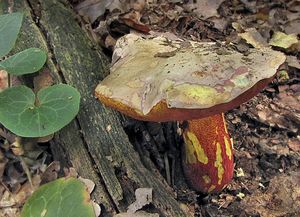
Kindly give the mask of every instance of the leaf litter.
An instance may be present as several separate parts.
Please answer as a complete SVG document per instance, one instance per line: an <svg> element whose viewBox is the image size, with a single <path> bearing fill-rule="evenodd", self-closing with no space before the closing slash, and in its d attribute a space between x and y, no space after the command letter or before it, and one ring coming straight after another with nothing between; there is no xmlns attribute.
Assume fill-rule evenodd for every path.
<svg viewBox="0 0 300 217"><path fill-rule="evenodd" d="M135 190L135 193L136 201L129 205L127 209L127 212L120 213L114 216L115 217L159 217L159 214L155 213L151 213L143 211L140 211L144 206L149 205L152 201L152 188L139 188Z"/></svg>
<svg viewBox="0 0 300 217"><path fill-rule="evenodd" d="M121 36L133 31L167 31L180 37L195 40L234 43L237 48L247 53L248 47L265 46L267 42L288 55L287 64L282 67L287 72L288 78L282 81L276 80L263 92L253 99L238 108L228 112L227 117L230 132L234 139L236 152L236 168L240 168L244 172L244 176L236 175L233 181L222 194L205 196L197 194L186 187L180 175L175 179L174 186L181 201L187 204L189 210L199 216L236 215L243 215L277 216L297 214L297 209L299 198L299 117L299 59L300 5L299 1L272 1L267 3L260 1L202 1L192 5L192 1L185 2L180 0L166 1L132 1L131 5L123 1L93 1L81 1L83 5L76 8L80 13L89 18L81 21L98 43L106 49L112 51L116 40ZM30 184L20 162L15 156L10 146L14 141L14 136L1 130L0 164L0 200L29 191ZM33 174L44 173L47 161L42 157L46 152L44 150L33 154L37 159L28 157L24 158L29 164L29 170ZM168 153L168 158L172 159L180 151L178 147L170 146L170 138L165 138L163 133L150 135L162 144L157 145L161 153ZM118 215L129 216L159 216L145 211L137 211L133 214L123 213ZM44 176L43 180L55 179L56 167L52 165L49 174ZM4 208L13 217L15 206ZM166 131L164 123L156 132ZM159 171L165 175L165 168L163 164ZM231 22L236 22L237 29L232 27ZM150 156L156 156L148 149ZM32 175L32 183L37 179ZM191 11L186 5L193 6ZM206 12L201 7L208 7ZM285 34L278 37L278 32ZM7 78L2 76L1 82ZM245 32L248 37L242 37ZM9 202L10 198L3 201ZM46 153L46 159L50 156ZM285 197L292 194L290 198Z"/></svg>
<svg viewBox="0 0 300 217"><path fill-rule="evenodd" d="M139 11L139 20L151 30L150 34L156 36L162 32L173 40L177 37L191 40L233 43L238 51L242 52L246 55L251 47L259 48L272 46L274 50L279 50L287 55L287 62L281 66L281 70L276 79L262 92L247 103L242 105L238 108L228 112L226 116L231 134L234 140L237 171L233 181L224 192L219 195L211 195L207 196L199 195L187 188L179 174L175 179L174 186L179 200L188 204L188 208L197 216L210 216L249 215L254 209L262 204L262 195L266 195L265 198L276 195L276 178L282 181L293 180L299 172L299 161L300 157L299 148L299 88L300 82L299 67L300 1L294 1L221 1L185 1L177 0L163 1L147 0L143 10ZM115 41L121 36L139 30L120 21L120 14L127 12L115 10L99 16L97 21L91 24L93 26L91 30L97 37L101 46L113 52ZM131 141L145 141L134 133L148 130L155 143L150 143L148 149L143 148L143 157L150 155L157 163L167 152L170 162L176 155L176 150L180 153L180 148L174 146L174 141L181 142L176 139L170 139L172 131L168 131L165 124L156 126L157 130L153 131L150 122L145 129L139 129L140 124L138 121L135 128L128 127L130 135L135 139ZM163 175L167 173L165 164L156 164ZM266 214L268 210L264 206L257 214L262 215ZM162 155L153 152L151 146L156 146ZM290 204L297 204L295 197L289 200ZM271 199L268 206L273 206L277 202ZM273 212L274 216L280 216L280 212ZM182 173L175 165L175 171ZM291 209L291 213L295 214L296 210ZM251 205L244 201L249 201L251 197Z"/></svg>

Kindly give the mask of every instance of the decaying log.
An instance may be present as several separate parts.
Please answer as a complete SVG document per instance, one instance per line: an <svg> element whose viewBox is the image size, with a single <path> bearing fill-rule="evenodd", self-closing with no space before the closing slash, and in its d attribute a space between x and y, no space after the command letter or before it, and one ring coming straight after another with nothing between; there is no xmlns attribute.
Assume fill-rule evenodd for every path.
<svg viewBox="0 0 300 217"><path fill-rule="evenodd" d="M56 82L64 82L77 88L81 94L81 105L79 114L73 122L56 134L52 144L53 153L55 158L60 160L65 165L73 166L82 177L92 179L96 185L93 197L97 203L101 204L102 210L101 216L111 216L117 212L126 211L127 206L134 201L134 189L141 187L153 187L153 200L154 210L162 216L189 216L180 207L171 188L167 185L161 176L155 169L149 170L145 168L120 124L118 113L102 106L94 97L94 90L97 84L108 71L108 62L102 52L89 39L76 20L76 16L70 7L67 1L59 0L48 0L44 1L31 0L27 1L21 0L10 1L6 0L0 5L2 13L6 13L9 6L14 11L25 11L25 18L21 35L17 43L17 51L30 47L38 47L47 51L49 57L45 69L50 70Z"/></svg>

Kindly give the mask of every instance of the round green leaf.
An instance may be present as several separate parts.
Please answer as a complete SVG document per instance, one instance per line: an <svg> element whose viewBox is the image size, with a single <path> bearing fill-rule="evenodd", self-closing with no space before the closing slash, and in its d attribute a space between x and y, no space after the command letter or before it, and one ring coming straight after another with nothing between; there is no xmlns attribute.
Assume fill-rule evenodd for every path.
<svg viewBox="0 0 300 217"><path fill-rule="evenodd" d="M7 54L9 53L9 52L13 47L15 43L19 33L22 22L23 17L23 13L10 13L12 14L8 14L2 15L0 17L0 57L2 57Z"/></svg>
<svg viewBox="0 0 300 217"><path fill-rule="evenodd" d="M21 217L86 217L95 217L95 213L90 199L90 196L84 184L78 180L74 178L70 177L71 178L61 178L54 181L41 186L40 188L35 191L25 204L22 210Z"/></svg>
<svg viewBox="0 0 300 217"><path fill-rule="evenodd" d="M36 72L42 68L46 61L47 57L46 53L42 50L37 48L29 48L12 56L1 62L0 63L0 70L1 68L7 71L8 73L16 75L22 75Z"/></svg>
<svg viewBox="0 0 300 217"><path fill-rule="evenodd" d="M6 89L0 93L0 122L8 129L17 135L24 137L42 137L53 133L59 130L70 122L75 117L79 110L80 96L79 92L74 88L65 84L59 84L40 90L37 94L37 98L31 89L25 86L18 86Z"/></svg>

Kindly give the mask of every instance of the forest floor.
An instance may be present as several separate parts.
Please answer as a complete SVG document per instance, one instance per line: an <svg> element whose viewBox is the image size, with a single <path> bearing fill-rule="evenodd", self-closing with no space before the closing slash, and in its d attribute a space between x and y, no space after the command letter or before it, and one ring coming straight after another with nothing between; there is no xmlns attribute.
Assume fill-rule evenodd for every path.
<svg viewBox="0 0 300 217"><path fill-rule="evenodd" d="M175 0L164 1L148 0L146 5L145 0L129 1L106 0L96 1L84 1L74 0L70 1L78 13L78 20L93 40L99 44L110 59L116 40L123 35L136 31L141 33L164 32L168 34L172 33L181 38L199 41L206 41L234 43L242 50L259 43L268 44L277 32L286 33L272 48L284 52L287 56L287 60L272 83L250 101L226 113L228 128L234 142L235 168L234 179L224 191L218 194L205 195L198 193L187 187L182 174L180 157L182 141L177 132L177 123L153 123L136 121L131 119L124 118L124 127L136 149L142 155L150 156L157 168L173 188L177 196L177 200L184 204L196 216L264 216L268 217L291 216L300 216L300 81L300 67L299 60L300 42L290 43L300 35L300 1L254 1L240 0L232 1L216 0L199 2ZM33 165L37 168L46 167L45 162L51 162L51 156L47 144L30 144L25 152L31 155L26 159L17 157L20 153L14 136L0 127L0 208L8 206L11 202L5 194L8 187L10 192L19 191L21 187L27 192L25 185L28 171L21 164ZM18 204L22 204L26 197L20 194ZM56 164L52 164L49 171L55 170ZM244 37L238 33L248 33ZM15 144L12 149L9 143ZM295 36L292 40L289 36Z"/></svg>
<svg viewBox="0 0 300 217"><path fill-rule="evenodd" d="M287 48L279 46L272 47L283 52L288 56L287 62L281 69L276 79L263 91L251 100L226 114L229 131L234 140L235 156L235 173L233 182L220 194L210 195L198 194L185 186L182 176L168 177L165 163L166 155L170 165L174 163L175 171L180 170L178 174L182 174L179 161L181 142L179 138L169 139L170 135L176 134L176 126L169 123L163 124L130 121L126 123L127 131L140 154L150 156L177 193L179 200L187 205L198 216L295 216L300 215L300 167L300 139L299 135L300 117L300 93L299 50L300 46L299 42ZM245 42L246 38L239 37L239 33L250 33L254 38L247 43L268 43L276 32L283 32L287 34L300 34L300 1L226 1L220 0L191 2L192 1L148 1L147 6L144 1L134 1L121 3L117 1L104 1L100 4L90 6L86 0L78 6L78 2L73 1L75 7L83 17L93 21L85 23L92 35L102 46L109 56L118 37L135 31L145 33L159 32L172 33L181 38L199 41L211 41L216 42L223 41L236 43L241 47L250 47ZM94 10L106 5L107 11ZM148 136L154 138L149 143Z"/></svg>

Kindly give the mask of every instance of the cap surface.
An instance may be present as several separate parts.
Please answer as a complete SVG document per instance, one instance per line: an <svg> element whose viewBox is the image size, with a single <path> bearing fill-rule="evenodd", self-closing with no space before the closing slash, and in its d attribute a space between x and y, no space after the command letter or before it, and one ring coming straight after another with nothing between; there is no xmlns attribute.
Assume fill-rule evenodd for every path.
<svg viewBox="0 0 300 217"><path fill-rule="evenodd" d="M213 43L202 43L191 41L171 41L164 37L158 37L147 39L131 33L118 40L113 56L113 63L110 74L96 87L96 95L101 102L137 119L155 121L184 120L204 117L223 112L233 108L248 100L258 93L265 85L271 81L278 68L285 60L285 55L269 48L255 49L250 49L247 56L231 48Z"/></svg>

